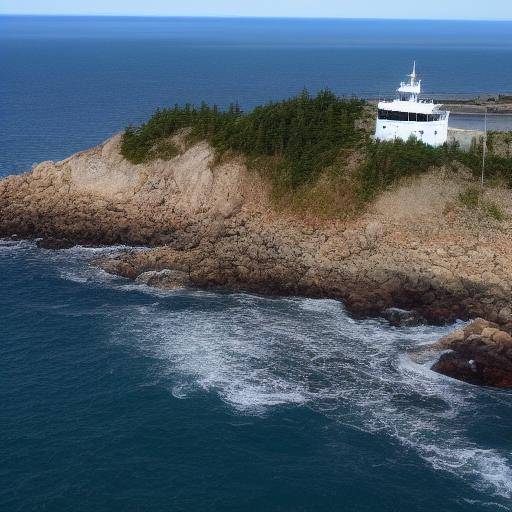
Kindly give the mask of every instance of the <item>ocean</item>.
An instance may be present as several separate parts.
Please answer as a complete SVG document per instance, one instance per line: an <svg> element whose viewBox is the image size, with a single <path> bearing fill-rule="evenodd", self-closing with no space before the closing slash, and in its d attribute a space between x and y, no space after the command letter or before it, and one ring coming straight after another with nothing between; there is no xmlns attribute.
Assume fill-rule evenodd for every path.
<svg viewBox="0 0 512 512"><path fill-rule="evenodd" d="M33 242L0 240L1 291L0 296L0 511L336 511L511 511L512 493L512 396L510 392L473 387L436 374L407 357L407 349L438 339L454 326L392 327L380 319L354 320L337 301L196 290L158 291L105 273L88 265L90 259L122 248L76 248L54 252L37 248ZM343 20L312 20L0 17L0 176L23 172L37 161L62 158L98 143L131 123L139 123L157 107L204 100L224 106L235 100L248 110L260 102L291 96L305 87L314 92L326 86L341 95L376 96L392 92L415 58L427 92L449 94L511 93L512 85L512 23Z"/></svg>

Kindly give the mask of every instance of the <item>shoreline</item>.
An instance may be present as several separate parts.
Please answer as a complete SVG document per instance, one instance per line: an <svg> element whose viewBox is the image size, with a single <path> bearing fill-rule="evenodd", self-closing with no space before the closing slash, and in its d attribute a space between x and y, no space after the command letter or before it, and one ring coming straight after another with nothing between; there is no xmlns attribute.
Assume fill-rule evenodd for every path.
<svg viewBox="0 0 512 512"><path fill-rule="evenodd" d="M147 286L155 290L170 290L181 289L209 291L217 293L245 293L257 296L278 299L294 298L335 300L352 318L359 320L374 318L379 318L396 327L409 327L423 325L457 324L461 321L467 321L465 327L456 329L437 341L411 349L407 353L411 360L421 364L429 361L430 370L473 385L510 389L512 385L512 310L500 311L497 323L480 318L467 322L471 318L450 318L441 323L435 318L424 318L411 303L412 310L405 310L392 305L386 309L376 310L363 305L361 309L355 310L352 304L341 297L307 292L303 293L299 290L281 290L274 287L250 286L241 284L230 286L195 282L190 279L190 274L184 271L167 269L157 270L138 269L133 271L122 264L129 262L133 255L144 253L145 248L117 247L118 251L113 255L95 257L87 263L111 274L129 279L135 284ZM67 249L78 246L69 241L41 238L34 240L37 247L52 250ZM20 237L11 237L11 241L21 241ZM111 246L100 246L106 250Z"/></svg>
<svg viewBox="0 0 512 512"><path fill-rule="evenodd" d="M234 157L215 164L215 151L204 141L182 149L179 155L168 161L161 160L135 165L119 156L119 135L99 146L57 162L44 162L29 173L0 180L0 236L17 234L19 238L44 238L39 244L51 249L78 244L148 246L145 250L130 251L96 261L105 270L155 287L191 286L270 295L336 299L342 301L353 316L384 316L391 307L415 312L416 319L394 317L392 321L423 321L438 324L481 317L512 331L512 289L511 220L497 221L476 210L464 209L456 199L468 187L469 174L438 169L408 180L385 192L356 218L341 220L302 217L272 208L267 183L256 173L248 172L243 160ZM512 191L502 188L487 191L505 210L512 205Z"/></svg>

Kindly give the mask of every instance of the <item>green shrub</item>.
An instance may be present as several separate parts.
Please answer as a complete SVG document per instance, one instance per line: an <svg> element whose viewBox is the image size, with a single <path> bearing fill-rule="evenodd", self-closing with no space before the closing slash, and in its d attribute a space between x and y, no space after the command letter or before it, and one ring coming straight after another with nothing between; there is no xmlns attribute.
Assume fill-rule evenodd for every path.
<svg viewBox="0 0 512 512"><path fill-rule="evenodd" d="M129 127L123 137L121 151L124 157L134 163L140 163L152 158L151 149L161 140L167 138L183 127L191 127L190 138L206 138L218 152L232 150L254 157L276 157L276 173L293 188L315 178L326 167L332 164L342 148L353 146L363 137L353 124L360 116L364 105L364 101L340 99L329 91L322 91L314 98L304 91L298 96L291 99L258 107L245 115L237 105L233 105L226 111L221 111L216 106L210 107L204 103L198 108L188 105L157 111L148 122L137 128Z"/></svg>
<svg viewBox="0 0 512 512"><path fill-rule="evenodd" d="M464 206L470 209L474 209L479 206L481 194L481 190L476 188L472 187L459 194L459 202Z"/></svg>
<svg viewBox="0 0 512 512"><path fill-rule="evenodd" d="M484 201L482 205L482 207L487 214L488 215L494 219L501 222L502 221L506 219L506 215L496 203Z"/></svg>
<svg viewBox="0 0 512 512"><path fill-rule="evenodd" d="M150 159L158 158L164 160L169 160L178 155L179 153L179 149L175 143L168 139L162 139L157 141L154 146L150 149L149 154Z"/></svg>
<svg viewBox="0 0 512 512"><path fill-rule="evenodd" d="M502 210L499 205L492 201L487 200L483 198L483 189L474 187L470 187L459 194L459 201L461 205L469 209L474 210L478 209L488 216L498 221L502 221L506 218L506 214Z"/></svg>
<svg viewBox="0 0 512 512"><path fill-rule="evenodd" d="M169 139L180 129L189 127L188 137L190 142L205 139L215 148L219 160L227 150L246 155L248 166L265 174L272 183L273 197L292 205L310 208L315 201L321 203L332 202L333 192L323 202L319 195L328 191L324 183L332 183L337 194L346 187L346 196L362 205L404 177L420 174L435 166L451 166L457 161L470 169L475 176L481 176L482 148L476 146L467 154L455 146L431 147L416 140L388 142L371 141L364 129L358 129L357 121L367 113L368 105L363 100L339 98L326 89L312 97L305 91L293 98L260 106L247 113L242 112L238 105L234 104L224 111L203 102L198 108L189 104L156 111L147 122L138 127L128 127L123 135L121 149L123 156L135 164L158 158L169 159L178 154L178 149ZM486 163L486 179L505 182L512 188L512 159L489 154ZM356 169L350 162L350 155L356 154L364 156ZM473 191L459 200L467 205L474 201ZM316 187L322 174L326 179L321 187ZM340 211L343 205L337 204L335 210ZM492 215L498 215L495 209L491 208Z"/></svg>

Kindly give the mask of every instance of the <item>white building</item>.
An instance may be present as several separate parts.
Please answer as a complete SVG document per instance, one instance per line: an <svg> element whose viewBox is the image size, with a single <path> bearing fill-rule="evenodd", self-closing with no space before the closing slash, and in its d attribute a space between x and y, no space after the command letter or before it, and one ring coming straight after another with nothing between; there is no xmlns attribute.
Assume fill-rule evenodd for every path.
<svg viewBox="0 0 512 512"><path fill-rule="evenodd" d="M416 69L416 63L414 63L413 72L409 75L410 81L401 83L397 91L399 96L392 101L383 101L378 103L378 116L376 126L375 138L380 140L391 141L398 139L406 141L411 137L433 146L439 146L447 142L449 112L438 109L442 105L437 105L430 101L423 101L418 98L421 93L421 80L417 80Z"/></svg>

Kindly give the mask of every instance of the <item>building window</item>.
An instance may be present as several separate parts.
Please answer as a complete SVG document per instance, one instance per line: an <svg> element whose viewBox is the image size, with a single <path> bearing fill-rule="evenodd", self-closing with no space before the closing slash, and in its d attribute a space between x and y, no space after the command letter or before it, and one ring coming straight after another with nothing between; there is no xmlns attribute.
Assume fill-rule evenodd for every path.
<svg viewBox="0 0 512 512"><path fill-rule="evenodd" d="M378 119L386 120L401 121L426 122L438 121L442 118L442 114L437 113L435 114L425 114L409 112L401 112L397 111L385 110L380 109L378 112Z"/></svg>

